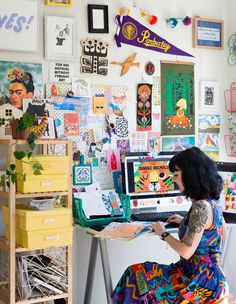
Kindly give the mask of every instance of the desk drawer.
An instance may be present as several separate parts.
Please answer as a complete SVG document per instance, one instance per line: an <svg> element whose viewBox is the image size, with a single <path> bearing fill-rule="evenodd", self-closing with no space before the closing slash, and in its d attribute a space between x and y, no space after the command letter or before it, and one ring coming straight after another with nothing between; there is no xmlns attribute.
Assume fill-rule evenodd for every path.
<svg viewBox="0 0 236 304"><path fill-rule="evenodd" d="M36 231L44 229L52 229L61 228L65 227L72 226L72 210L68 208L56 208L48 210L40 211L30 210L26 210L23 206L17 205L16 214L16 229L27 231ZM2 212L3 224L8 225L8 206L2 206Z"/></svg>

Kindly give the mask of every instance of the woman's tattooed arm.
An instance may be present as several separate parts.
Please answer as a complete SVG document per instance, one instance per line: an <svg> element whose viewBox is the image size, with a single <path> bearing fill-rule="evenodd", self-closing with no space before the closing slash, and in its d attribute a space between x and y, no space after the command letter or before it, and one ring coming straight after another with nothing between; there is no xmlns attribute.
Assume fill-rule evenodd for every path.
<svg viewBox="0 0 236 304"><path fill-rule="evenodd" d="M203 229L204 231L204 226L206 225L208 218L208 211L204 201L197 201L193 203L193 204L189 219L188 228L185 235L183 239L184 244L188 246L192 246L194 237L196 233L200 233Z"/></svg>

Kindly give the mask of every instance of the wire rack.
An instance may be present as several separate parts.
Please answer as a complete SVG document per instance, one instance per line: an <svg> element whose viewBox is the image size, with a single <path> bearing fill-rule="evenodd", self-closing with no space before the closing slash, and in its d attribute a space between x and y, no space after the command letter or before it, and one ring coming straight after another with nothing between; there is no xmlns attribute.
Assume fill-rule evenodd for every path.
<svg viewBox="0 0 236 304"><path fill-rule="evenodd" d="M61 247L57 248L51 248L47 250L41 250L33 252L21 253L17 253L16 258L16 295L17 301L23 301L30 300L36 298L40 298L53 296L58 295L62 295L66 293L68 289L68 274L67 276L68 261L67 259L68 247Z"/></svg>

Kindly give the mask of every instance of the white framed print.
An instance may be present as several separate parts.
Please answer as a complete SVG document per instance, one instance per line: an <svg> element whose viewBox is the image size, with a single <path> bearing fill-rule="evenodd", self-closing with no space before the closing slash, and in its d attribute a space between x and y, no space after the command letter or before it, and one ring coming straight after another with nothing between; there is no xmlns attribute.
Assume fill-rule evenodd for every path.
<svg viewBox="0 0 236 304"><path fill-rule="evenodd" d="M8 1L0 0L1 23L0 28L0 50L20 51L25 52L38 52L38 0L14 0Z"/></svg>
<svg viewBox="0 0 236 304"><path fill-rule="evenodd" d="M219 104L219 83L215 81L201 81L200 86L200 106L201 110L214 110L214 111L218 110Z"/></svg>
<svg viewBox="0 0 236 304"><path fill-rule="evenodd" d="M54 16L45 16L45 59L62 60L70 60L75 59L76 55L76 19L74 18Z"/></svg>

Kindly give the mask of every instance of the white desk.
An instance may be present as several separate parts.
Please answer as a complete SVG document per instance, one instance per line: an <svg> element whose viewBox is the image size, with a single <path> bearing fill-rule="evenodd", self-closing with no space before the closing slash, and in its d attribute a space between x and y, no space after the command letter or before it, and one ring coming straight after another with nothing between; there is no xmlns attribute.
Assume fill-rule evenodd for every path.
<svg viewBox="0 0 236 304"><path fill-rule="evenodd" d="M113 290L111 274L110 270L109 259L106 242L110 240L108 240L93 237L96 233L96 231L90 228L84 228L80 227L80 229L87 233L91 236L91 244L89 261L88 268L86 284L84 299L84 304L90 304L91 302L92 292L95 272L97 259L98 247L100 248L100 252L101 256L104 279L106 294L107 302L108 304L112 304L111 295ZM166 229L171 233L176 233L178 229L174 228L170 228L172 229ZM153 235L153 233L146 233L144 237L151 235Z"/></svg>

